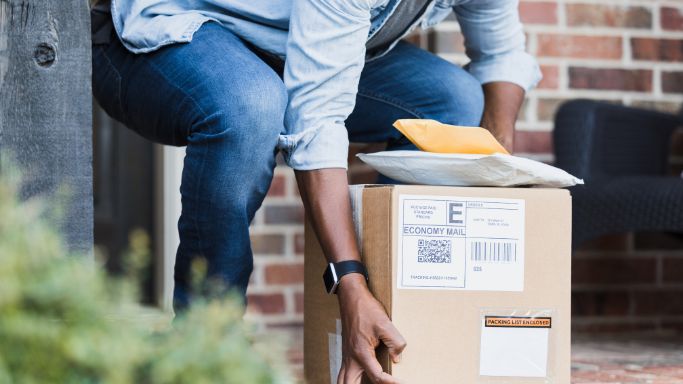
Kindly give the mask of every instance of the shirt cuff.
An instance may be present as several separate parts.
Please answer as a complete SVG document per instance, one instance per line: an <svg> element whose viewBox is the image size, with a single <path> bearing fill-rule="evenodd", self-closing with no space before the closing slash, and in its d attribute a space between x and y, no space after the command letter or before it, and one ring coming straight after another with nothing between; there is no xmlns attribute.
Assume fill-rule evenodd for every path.
<svg viewBox="0 0 683 384"><path fill-rule="evenodd" d="M535 87L542 78L542 74L535 58L526 52L521 51L503 55L490 57L485 59L469 63L466 67L469 72L482 84L501 81L517 84L528 92Z"/></svg>
<svg viewBox="0 0 683 384"><path fill-rule="evenodd" d="M348 169L348 151L349 143L348 134L345 126L336 124L325 127L310 129L300 133L284 135L280 135L278 144L278 148L282 150L286 163L295 170L299 170L303 171L330 168L337 168Z"/></svg>

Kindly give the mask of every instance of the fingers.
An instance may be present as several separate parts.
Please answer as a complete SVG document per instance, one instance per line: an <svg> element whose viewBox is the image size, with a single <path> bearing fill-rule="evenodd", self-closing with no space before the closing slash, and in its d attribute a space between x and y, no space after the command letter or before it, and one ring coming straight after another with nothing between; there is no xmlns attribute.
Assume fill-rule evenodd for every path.
<svg viewBox="0 0 683 384"><path fill-rule="evenodd" d="M340 373L340 378L343 378L343 384L360 384L361 382L363 370L356 360L349 358L347 363L344 364L347 368L344 373L344 376Z"/></svg>
<svg viewBox="0 0 683 384"><path fill-rule="evenodd" d="M364 353L360 353L357 359L349 358L344 359L337 381L337 384L360 384L362 379L363 372L364 371L373 384L399 384L400 382L382 370L382 368L373 353L366 352Z"/></svg>
<svg viewBox="0 0 683 384"><path fill-rule="evenodd" d="M407 344L405 340L399 332L391 322L386 322L378 331L378 336L381 341L385 344L388 350L391 359L393 363L399 363L401 358L401 354L405 348Z"/></svg>
<svg viewBox="0 0 683 384"><path fill-rule="evenodd" d="M394 378L383 370L374 353L374 349L358 351L357 356L359 365L366 374L373 384L397 384L400 382Z"/></svg>

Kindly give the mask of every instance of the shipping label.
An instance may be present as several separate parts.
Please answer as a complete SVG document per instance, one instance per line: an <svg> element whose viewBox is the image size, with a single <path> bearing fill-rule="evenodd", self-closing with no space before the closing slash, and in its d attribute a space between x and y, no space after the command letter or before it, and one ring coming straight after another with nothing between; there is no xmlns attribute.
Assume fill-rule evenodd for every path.
<svg viewBox="0 0 683 384"><path fill-rule="evenodd" d="M397 284L399 289L441 289L495 291L524 291L524 239L525 209L524 200L516 199L453 197L449 196L399 195Z"/></svg>

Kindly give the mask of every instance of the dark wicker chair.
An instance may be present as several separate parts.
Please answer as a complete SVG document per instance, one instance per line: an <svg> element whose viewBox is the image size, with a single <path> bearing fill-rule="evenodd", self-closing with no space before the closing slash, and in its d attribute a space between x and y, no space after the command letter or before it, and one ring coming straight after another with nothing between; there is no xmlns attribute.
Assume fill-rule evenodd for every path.
<svg viewBox="0 0 683 384"><path fill-rule="evenodd" d="M584 180L586 185L571 188L573 199L573 243L575 247L586 241L603 235L633 231L654 231L683 233L683 178L670 175L669 166L670 141L673 131L681 125L682 117L658 112L587 100L573 100L562 105L555 117L554 139L556 166Z"/></svg>

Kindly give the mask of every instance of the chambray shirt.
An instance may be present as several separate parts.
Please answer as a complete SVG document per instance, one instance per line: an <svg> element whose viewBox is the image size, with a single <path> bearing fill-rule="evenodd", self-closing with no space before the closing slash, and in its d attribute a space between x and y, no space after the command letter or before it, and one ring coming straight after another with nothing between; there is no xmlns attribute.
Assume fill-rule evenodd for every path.
<svg viewBox="0 0 683 384"><path fill-rule="evenodd" d="M191 41L193 35L203 23L209 20L217 21L243 39L265 51L285 59L284 83L289 97L284 124L278 145L290 167L299 170L347 167L348 137L344 122L353 110L361 71L365 62L365 42L379 30L398 2L411 0L111 0L112 17L116 31L125 46L134 53L150 52L168 44ZM434 0L421 19L412 26L431 27L454 12L465 38L466 52L471 61L467 67L468 71L483 84L496 81L512 82L529 91L540 79L541 74L535 59L525 52L525 38L519 18L518 0Z"/></svg>

